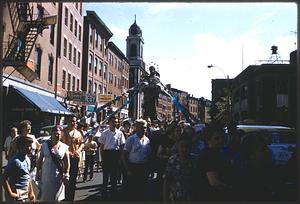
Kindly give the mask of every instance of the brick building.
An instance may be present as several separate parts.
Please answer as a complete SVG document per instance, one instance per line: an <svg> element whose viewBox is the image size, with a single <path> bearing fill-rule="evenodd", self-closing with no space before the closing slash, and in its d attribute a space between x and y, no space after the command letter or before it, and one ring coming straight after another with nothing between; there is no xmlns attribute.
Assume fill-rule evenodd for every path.
<svg viewBox="0 0 300 204"><path fill-rule="evenodd" d="M81 44L79 38L77 41L79 29L77 26L82 25L82 3L29 3L25 2L19 3L8 3L4 4L3 13L4 31L3 35L4 51L3 49L4 75L3 83L4 89L3 93L5 125L7 127L24 119L28 119L32 121L33 125L33 133L37 134L40 127L58 122L63 116L72 114L66 109L65 98L65 91L74 87L76 82L80 83L81 72L77 62L74 58L81 49ZM72 47L65 48L61 42L62 36L66 39L68 43L71 42ZM63 56L65 49L70 55ZM64 25L63 15L68 20ZM68 16L64 12L66 7L68 10Z"/></svg>
<svg viewBox="0 0 300 204"><path fill-rule="evenodd" d="M239 121L243 121L249 119L262 124L276 124L287 125L292 127L296 126L297 100L296 87L296 70L297 65L296 58L296 50L290 54L290 63L288 64L277 63L269 64L253 65L249 66L234 79L233 86L233 105L232 109L234 118Z"/></svg>
<svg viewBox="0 0 300 204"><path fill-rule="evenodd" d="M114 43L109 41L113 34L97 14L93 11L87 11L87 14L84 18L84 28L83 32L84 37L83 42L82 81L82 90L99 96L99 94L111 94L113 98L122 94L124 89L128 89L129 83L129 66L125 56ZM119 101L111 107L113 111L122 105L123 101ZM126 110L122 110L122 117L127 117L128 113ZM104 119L106 114L104 111L99 119ZM98 100L96 96L98 105L102 105L105 103Z"/></svg>

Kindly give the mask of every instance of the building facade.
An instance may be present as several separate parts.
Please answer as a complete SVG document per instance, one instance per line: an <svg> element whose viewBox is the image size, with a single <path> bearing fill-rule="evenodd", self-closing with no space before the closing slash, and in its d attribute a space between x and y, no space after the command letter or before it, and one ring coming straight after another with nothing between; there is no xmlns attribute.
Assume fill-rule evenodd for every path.
<svg viewBox="0 0 300 204"><path fill-rule="evenodd" d="M233 115L237 121L242 122L246 120L249 120L255 123L264 124L274 124L287 125L292 127L296 127L296 114L297 110L296 99L296 81L297 83L296 74L296 69L297 65L296 60L296 50L290 54L290 64L272 64L252 65L248 67L234 79L232 97L233 95Z"/></svg>
<svg viewBox="0 0 300 204"><path fill-rule="evenodd" d="M77 3L58 3L58 23L59 21L57 39L58 37L58 63L57 70L58 74L57 81L57 94L63 97L67 97L67 91L80 91L81 89L82 60L83 26L83 2ZM68 105L72 105L72 101L68 101Z"/></svg>
<svg viewBox="0 0 300 204"><path fill-rule="evenodd" d="M165 95L166 94L159 94L157 106L156 110L158 119L160 119L162 121L166 121L170 122L173 118L172 116L173 112L172 107L172 101L170 97Z"/></svg>
<svg viewBox="0 0 300 204"><path fill-rule="evenodd" d="M192 114L194 118L196 118L198 120L200 119L199 110L199 99L195 97L192 95L188 94L187 98L188 102L188 109L190 113L191 114Z"/></svg>
<svg viewBox="0 0 300 204"><path fill-rule="evenodd" d="M100 95L106 94L110 94L112 99L123 94L124 90L128 89L129 83L129 67L128 62L125 56L119 48L114 43L109 41L113 34L97 14L93 11L87 11L87 15L84 18L83 60L82 63L82 90L96 95L96 101L99 106L104 105L105 101L100 101ZM109 111L114 111L124 103L124 100L119 100L109 108ZM99 117L99 120L103 120L107 115L108 109L105 109ZM129 112L125 109L120 112L121 118L127 117Z"/></svg>
<svg viewBox="0 0 300 204"><path fill-rule="evenodd" d="M64 95L57 95L57 87L59 72L59 42L58 44L60 23L58 17L60 4L55 2L47 3L29 3L25 2L13 3L8 2L4 5L3 12L4 29L3 38L4 48L2 57L4 64L4 75L3 82L4 90L3 94L4 104L4 110L5 126L15 125L22 120L26 119L31 120L33 129L33 134L37 134L40 127L60 122L61 116L71 115L71 112L66 109L64 102Z"/></svg>

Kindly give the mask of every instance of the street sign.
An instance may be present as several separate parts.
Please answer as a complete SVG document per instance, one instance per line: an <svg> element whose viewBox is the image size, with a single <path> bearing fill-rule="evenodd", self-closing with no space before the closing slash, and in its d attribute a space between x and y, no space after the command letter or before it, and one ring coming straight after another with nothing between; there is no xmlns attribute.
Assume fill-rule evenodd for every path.
<svg viewBox="0 0 300 204"><path fill-rule="evenodd" d="M98 100L96 101L100 102L104 102L105 103L110 101L113 100L113 95L111 94L98 94L97 97L98 95Z"/></svg>
<svg viewBox="0 0 300 204"><path fill-rule="evenodd" d="M67 100L73 101L75 103L85 105L94 105L96 102L96 95L91 93L87 93L86 91L68 91L67 94Z"/></svg>
<svg viewBox="0 0 300 204"><path fill-rule="evenodd" d="M83 100L83 93L85 92L79 91L67 91L67 100L74 101L82 102Z"/></svg>
<svg viewBox="0 0 300 204"><path fill-rule="evenodd" d="M95 104L96 102L96 95L91 93L84 92L84 97L83 102L85 102L87 104Z"/></svg>

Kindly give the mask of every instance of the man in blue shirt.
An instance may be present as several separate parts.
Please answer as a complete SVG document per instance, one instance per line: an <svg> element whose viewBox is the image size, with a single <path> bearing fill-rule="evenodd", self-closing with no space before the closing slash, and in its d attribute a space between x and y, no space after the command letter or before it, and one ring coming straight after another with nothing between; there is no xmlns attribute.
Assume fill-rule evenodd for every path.
<svg viewBox="0 0 300 204"><path fill-rule="evenodd" d="M29 173L31 164L28 155L31 151L32 147L33 139L29 137L20 137L17 141L17 153L10 159L3 175L3 182L4 188L6 192L6 201L26 201L35 202L35 197L32 186Z"/></svg>

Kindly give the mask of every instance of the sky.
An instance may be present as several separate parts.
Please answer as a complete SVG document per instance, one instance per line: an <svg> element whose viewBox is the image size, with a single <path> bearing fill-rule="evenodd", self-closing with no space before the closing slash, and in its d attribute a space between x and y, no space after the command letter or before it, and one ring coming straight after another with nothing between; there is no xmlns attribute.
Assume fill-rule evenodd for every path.
<svg viewBox="0 0 300 204"><path fill-rule="evenodd" d="M160 73L161 83L170 84L174 88L187 92L195 97L202 97L211 100L211 79L222 78L234 78L250 65L257 64L259 60L268 60L271 55L271 46L276 45L281 60L289 60L289 54L296 49L297 33L297 3L291 3L177 3L85 3L85 10L94 10L114 35L111 39L126 56L126 39L129 34L129 28L134 22L136 14L136 23L141 28L144 41L144 52L143 58L147 66L154 65ZM214 65L209 69L207 65Z"/></svg>

